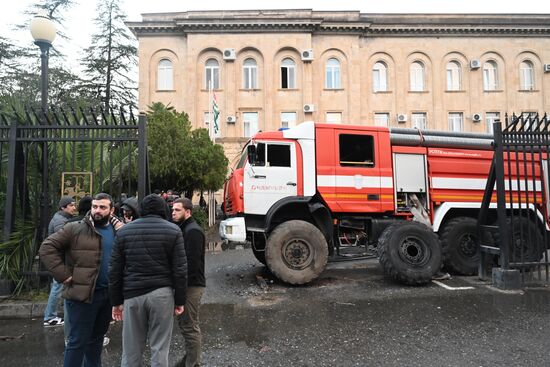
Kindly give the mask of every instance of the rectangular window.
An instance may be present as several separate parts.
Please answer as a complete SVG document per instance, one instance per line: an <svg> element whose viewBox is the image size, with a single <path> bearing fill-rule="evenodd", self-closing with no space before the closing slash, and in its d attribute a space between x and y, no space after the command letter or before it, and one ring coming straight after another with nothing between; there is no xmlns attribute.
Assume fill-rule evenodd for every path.
<svg viewBox="0 0 550 367"><path fill-rule="evenodd" d="M412 113L412 124L413 128L421 129L423 130L427 128L427 114L425 113Z"/></svg>
<svg viewBox="0 0 550 367"><path fill-rule="evenodd" d="M267 155L267 165L271 167L291 167L290 160L290 145L286 144L287 145L277 144L268 144Z"/></svg>
<svg viewBox="0 0 550 367"><path fill-rule="evenodd" d="M449 130L452 131L458 132L463 131L463 113L459 112L450 112L448 116Z"/></svg>
<svg viewBox="0 0 550 367"><path fill-rule="evenodd" d="M389 125L390 114L388 113L375 113L374 118L374 122L375 126L377 126L388 127Z"/></svg>
<svg viewBox="0 0 550 367"><path fill-rule="evenodd" d="M242 113L244 125L243 127L244 131L244 137L250 137L254 135L258 132L258 112L244 112Z"/></svg>
<svg viewBox="0 0 550 367"><path fill-rule="evenodd" d="M326 122L329 123L337 124L341 124L342 120L342 113L340 112L327 112L326 115Z"/></svg>
<svg viewBox="0 0 550 367"><path fill-rule="evenodd" d="M491 134L493 134L493 123L500 119L500 113L498 112L488 112L485 114L486 126L486 131Z"/></svg>
<svg viewBox="0 0 550 367"><path fill-rule="evenodd" d="M385 70L380 70L377 69L373 70L373 88L374 92L383 92L388 90L387 85L386 74Z"/></svg>
<svg viewBox="0 0 550 367"><path fill-rule="evenodd" d="M204 112L203 119L205 128L209 131L210 131L210 121L211 117L213 120L213 114L212 116L211 112ZM221 130L221 116L219 116L218 119L218 125L217 132L215 129L215 137L218 138L222 137Z"/></svg>
<svg viewBox="0 0 550 367"><path fill-rule="evenodd" d="M286 128L290 128L295 126L296 124L296 112L282 112L281 115L281 127Z"/></svg>
<svg viewBox="0 0 550 367"><path fill-rule="evenodd" d="M207 90L211 84L213 89L219 89L219 68L213 68L207 67L206 70L206 88Z"/></svg>
<svg viewBox="0 0 550 367"><path fill-rule="evenodd" d="M245 67L243 71L244 75L244 85L244 89L257 89L257 68L255 67Z"/></svg>
<svg viewBox="0 0 550 367"><path fill-rule="evenodd" d="M367 135L361 135L343 134L339 136L339 144L340 164L341 166L364 167L374 167L374 141L373 136Z"/></svg>
<svg viewBox="0 0 550 367"><path fill-rule="evenodd" d="M294 71L295 71L294 67L290 67L282 66L281 69L281 88L284 89L294 89L295 87L295 75Z"/></svg>
<svg viewBox="0 0 550 367"><path fill-rule="evenodd" d="M460 69L447 69L447 90L450 91L459 91L460 89Z"/></svg>

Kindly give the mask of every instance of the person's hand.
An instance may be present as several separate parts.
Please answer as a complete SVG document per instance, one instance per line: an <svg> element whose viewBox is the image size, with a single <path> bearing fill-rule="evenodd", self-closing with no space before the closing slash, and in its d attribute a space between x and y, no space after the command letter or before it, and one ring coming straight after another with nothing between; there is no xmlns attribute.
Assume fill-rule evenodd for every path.
<svg viewBox="0 0 550 367"><path fill-rule="evenodd" d="M175 306L174 310L174 314L177 316L181 315L184 311L184 306L182 305L180 306Z"/></svg>
<svg viewBox="0 0 550 367"><path fill-rule="evenodd" d="M63 284L67 285L71 283L72 281L72 276L70 276L65 280L64 279Z"/></svg>
<svg viewBox="0 0 550 367"><path fill-rule="evenodd" d="M116 321L122 321L123 319L123 305L119 305L117 306L113 306L112 309L112 318Z"/></svg>

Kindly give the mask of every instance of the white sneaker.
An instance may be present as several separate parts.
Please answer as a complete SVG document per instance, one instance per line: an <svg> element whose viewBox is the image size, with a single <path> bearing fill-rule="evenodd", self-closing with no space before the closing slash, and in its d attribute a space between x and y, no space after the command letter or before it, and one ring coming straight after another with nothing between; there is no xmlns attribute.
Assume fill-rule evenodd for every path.
<svg viewBox="0 0 550 367"><path fill-rule="evenodd" d="M105 336L104 335L103 342L103 347L105 347L109 344L110 340L110 338Z"/></svg>
<svg viewBox="0 0 550 367"><path fill-rule="evenodd" d="M60 326L64 325L64 320L61 318L59 317L55 317L51 319L43 322L43 326L47 327Z"/></svg>

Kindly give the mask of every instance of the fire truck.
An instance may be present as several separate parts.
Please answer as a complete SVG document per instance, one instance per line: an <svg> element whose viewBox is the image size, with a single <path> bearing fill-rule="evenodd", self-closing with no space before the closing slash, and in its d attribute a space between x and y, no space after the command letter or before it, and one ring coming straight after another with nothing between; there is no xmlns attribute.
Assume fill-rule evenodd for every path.
<svg viewBox="0 0 550 367"><path fill-rule="evenodd" d="M477 273L479 259L477 219L493 154L492 135L484 134L304 122L292 128L271 132L259 132L248 141L225 184L223 208L227 217L220 225L220 234L223 239L240 242L249 241L254 254L276 277L290 284L305 284L317 278L325 268L329 257L333 254L343 238L354 238L356 243L375 247L385 273L396 281L412 285L427 284L442 266L455 273L469 275ZM540 188L540 176L530 181Z"/></svg>

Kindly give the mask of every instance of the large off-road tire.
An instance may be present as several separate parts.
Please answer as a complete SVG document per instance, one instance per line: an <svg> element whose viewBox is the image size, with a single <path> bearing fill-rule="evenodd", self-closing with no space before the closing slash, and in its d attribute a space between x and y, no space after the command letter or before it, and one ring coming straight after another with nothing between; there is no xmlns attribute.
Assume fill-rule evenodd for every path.
<svg viewBox="0 0 550 367"><path fill-rule="evenodd" d="M298 220L293 220L282 223L272 231L267 240L265 255L267 267L278 278L285 282L292 284L305 284L317 278L325 268L328 260L328 246L325 238L320 230L310 223Z"/></svg>
<svg viewBox="0 0 550 367"><path fill-rule="evenodd" d="M386 228L379 238L378 247L379 260L384 270L385 274L389 276L394 280L409 285L421 285L429 283L434 275L441 267L442 260L441 249L438 237L432 230L423 224L411 221L401 221L393 224Z"/></svg>
<svg viewBox="0 0 550 367"><path fill-rule="evenodd" d="M480 244L477 226L477 220L470 217L456 217L445 223L440 232L440 236L445 269L452 273L466 275L475 275L478 271L480 258L478 249ZM483 236L483 241L485 245L493 245L492 235L485 232Z"/></svg>
<svg viewBox="0 0 550 367"><path fill-rule="evenodd" d="M535 222L525 217L513 217L515 218L508 217L506 220L506 225L510 232L510 239L509 260L511 263L532 262L537 262L542 259L546 250L542 233ZM501 232L497 232L494 236L497 246L502 246Z"/></svg>

